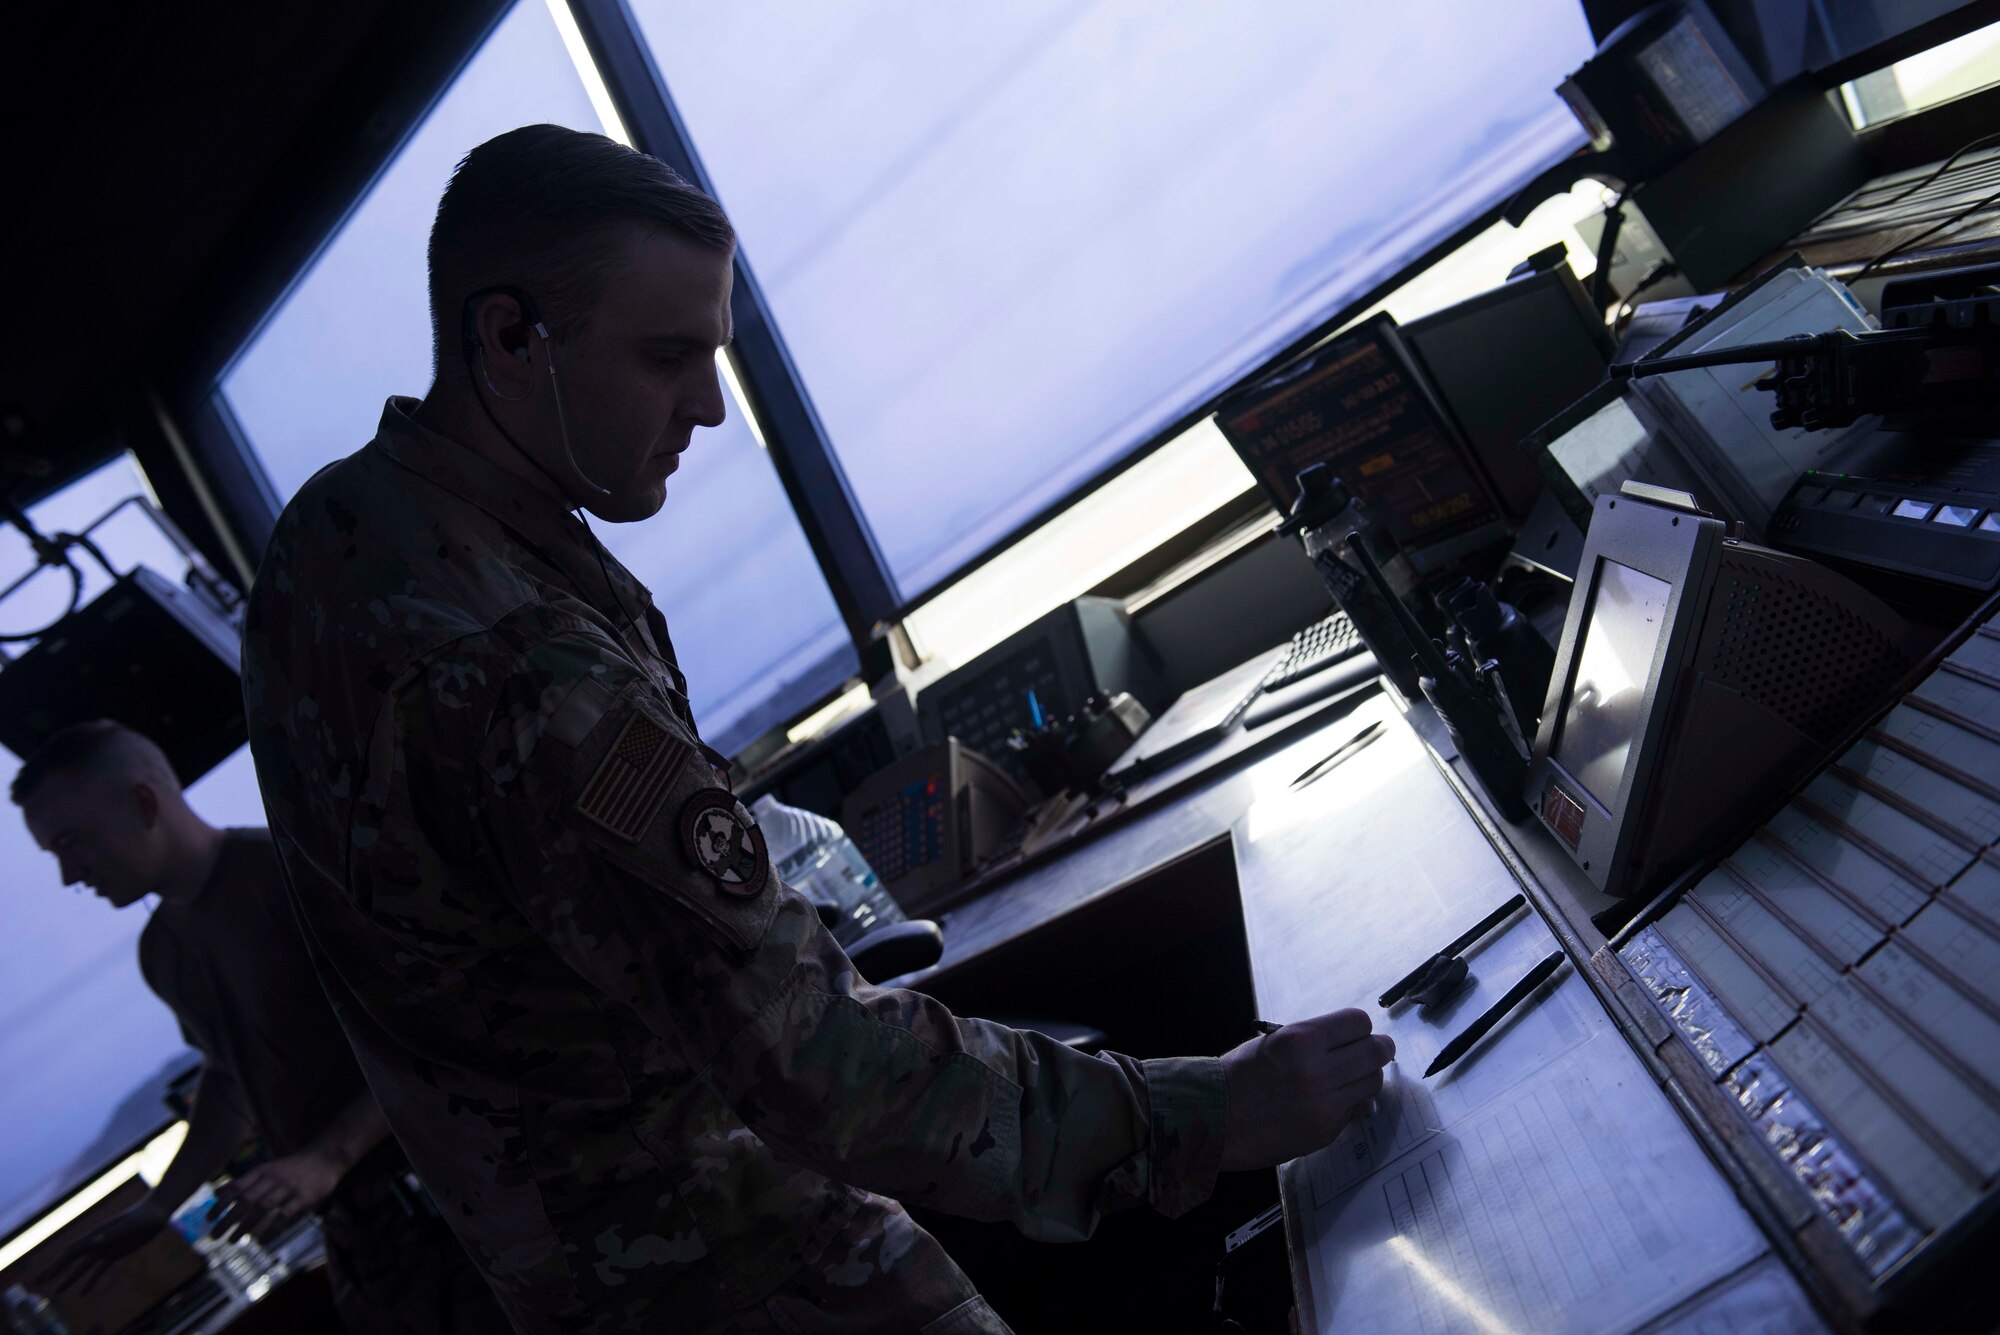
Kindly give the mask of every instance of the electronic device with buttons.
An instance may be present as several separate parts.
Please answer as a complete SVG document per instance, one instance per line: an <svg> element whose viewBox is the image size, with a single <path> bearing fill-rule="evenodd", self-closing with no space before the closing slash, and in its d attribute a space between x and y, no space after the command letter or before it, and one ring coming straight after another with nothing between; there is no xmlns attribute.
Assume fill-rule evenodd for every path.
<svg viewBox="0 0 2000 1335"><path fill-rule="evenodd" d="M1771 545L1831 563L1896 602L1956 623L1982 597L2000 586L2000 358L2000 264L1914 274L1887 284L1881 295L1882 330L1845 340L1878 340L1876 364L1812 365L1822 358L1804 357L1795 376L1810 412L1835 423L1872 413L1837 451L1796 476L1775 507L1762 535Z"/></svg>
<svg viewBox="0 0 2000 1335"><path fill-rule="evenodd" d="M998 765L952 736L893 762L864 781L845 799L840 822L906 915L917 918L939 906L956 886L1006 847L1029 803L1021 790Z"/></svg>
<svg viewBox="0 0 2000 1335"><path fill-rule="evenodd" d="M1435 573L1507 539L1507 511L1477 453L1467 440L1392 316L1380 312L1236 390L1218 406L1214 422L1282 515L1294 502L1300 470L1325 463L1368 508L1419 573ZM1434 358L1464 355L1457 321L1429 326ZM1461 411L1488 427L1478 401L1487 387L1463 376ZM1521 494L1531 505L1532 479Z"/></svg>
<svg viewBox="0 0 2000 1335"><path fill-rule="evenodd" d="M739 795L747 804L767 794L788 805L838 820L845 797L870 776L896 760L897 748L881 709L873 706L839 723L819 737L782 753L776 762L754 772L737 786Z"/></svg>
<svg viewBox="0 0 2000 1335"><path fill-rule="evenodd" d="M1808 471L1799 478L1776 511L1766 536L1776 546L1839 565L1896 576L1899 592L1919 582L1941 585L1971 600L2000 589L2000 441L1922 438L1884 432L1839 472Z"/></svg>
<svg viewBox="0 0 2000 1335"><path fill-rule="evenodd" d="M1007 741L1015 732L1028 733L1080 712L1088 698L1129 693L1152 713L1167 703L1163 674L1153 650L1136 635L1121 602L1087 594L1057 608L919 693L918 708L925 741L936 743L952 736L1001 767L1018 782L1033 785Z"/></svg>
<svg viewBox="0 0 2000 1335"><path fill-rule="evenodd" d="M1557 842L1598 888L1614 897L1650 893L1719 847L1826 754L1855 722L1879 704L1921 648L1918 635L1897 613L1858 584L1814 561L1727 536L1724 524L1661 488L1644 488L1657 500L1624 494L1600 496L1595 504L1523 795Z"/></svg>

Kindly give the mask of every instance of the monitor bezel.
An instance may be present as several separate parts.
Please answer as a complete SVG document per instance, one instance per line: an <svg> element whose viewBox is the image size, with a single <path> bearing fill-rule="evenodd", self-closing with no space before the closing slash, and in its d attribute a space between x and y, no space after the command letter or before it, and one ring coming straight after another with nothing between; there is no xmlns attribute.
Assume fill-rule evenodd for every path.
<svg viewBox="0 0 2000 1335"><path fill-rule="evenodd" d="M1549 491L1553 493L1566 514L1587 530L1594 515L1593 502L1584 495L1580 486L1553 453L1553 445L1609 407L1621 402L1650 433L1653 429L1640 417L1624 385L1608 378L1522 439L1521 448L1535 463Z"/></svg>
<svg viewBox="0 0 2000 1335"><path fill-rule="evenodd" d="M1521 439L1487 448L1475 444L1445 386L1444 380L1424 348L1435 333L1474 317L1552 294L1559 295L1576 316L1576 328L1585 334L1598 354L1599 381L1586 395L1609 383L1607 369L1616 348L1600 312L1593 311L1586 292L1566 261L1509 279L1493 288L1399 326L1399 337L1410 357L1427 377L1434 397L1456 431L1458 438L1485 474L1485 481L1512 520L1525 519L1527 510L1515 514L1495 465L1495 455L1502 450L1518 451L1532 467L1537 461L1522 448L1523 442L1540 430L1534 427Z"/></svg>
<svg viewBox="0 0 2000 1335"><path fill-rule="evenodd" d="M1616 896L1642 833L1642 819L1678 687L1694 647L1723 535L1723 525L1711 517L1626 496L1603 496L1596 502L1535 742L1524 797L1555 840L1599 889ZM1598 796L1556 758L1563 718L1580 664L1580 651L1598 589L1603 562L1609 560L1669 584L1665 625L1648 666L1642 709L1644 724L1634 742L1616 793ZM1582 810L1579 836L1574 846L1557 830L1548 805L1551 785Z"/></svg>
<svg viewBox="0 0 2000 1335"><path fill-rule="evenodd" d="M1477 451L1465 436L1422 363L1402 337L1403 327L1384 309L1344 329L1277 368L1236 389L1217 405L1213 420L1258 487L1283 515L1289 511L1295 497L1287 491L1288 480L1267 479L1262 463L1249 458L1224 421L1316 371L1329 360L1366 341L1379 345L1404 376L1429 420L1458 453L1486 509L1486 517L1476 525L1447 536L1404 545L1401 550L1419 572L1427 574L1445 568L1461 558L1506 540L1509 513Z"/></svg>
<svg viewBox="0 0 2000 1335"><path fill-rule="evenodd" d="M1489 289L1399 325L1403 336L1422 359L1421 349L1416 347L1424 337L1435 329L1470 315L1484 313L1488 308L1517 302L1540 288L1552 288L1565 294L1576 307L1579 318L1579 327L1587 331L1608 365L1615 348L1614 340L1599 315L1594 318L1586 292L1565 259L1562 263L1509 278Z"/></svg>

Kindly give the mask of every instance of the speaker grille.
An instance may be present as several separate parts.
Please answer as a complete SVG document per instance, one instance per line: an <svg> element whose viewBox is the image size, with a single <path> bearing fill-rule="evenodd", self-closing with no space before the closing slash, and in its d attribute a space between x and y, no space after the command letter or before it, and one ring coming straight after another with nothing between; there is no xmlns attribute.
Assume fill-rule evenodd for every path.
<svg viewBox="0 0 2000 1335"><path fill-rule="evenodd" d="M1771 710L1808 736L1826 739L1847 726L1876 702L1904 666L1899 644L1876 626L1826 594L1771 567L1725 557L1719 570L1714 615L1719 615L1719 629L1709 635L1706 674Z"/></svg>

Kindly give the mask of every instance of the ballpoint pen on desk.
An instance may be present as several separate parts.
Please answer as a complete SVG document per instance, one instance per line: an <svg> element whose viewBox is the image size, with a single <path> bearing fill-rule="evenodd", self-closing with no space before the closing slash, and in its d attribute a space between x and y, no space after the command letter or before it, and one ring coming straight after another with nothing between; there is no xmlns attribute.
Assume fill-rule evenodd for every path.
<svg viewBox="0 0 2000 1335"><path fill-rule="evenodd" d="M1453 957L1498 925L1526 903L1524 895L1517 893L1435 954L1428 958L1378 997L1378 1005L1389 1008L1420 987L1426 974Z"/></svg>
<svg viewBox="0 0 2000 1335"><path fill-rule="evenodd" d="M1465 1030L1448 1042L1424 1072L1425 1079L1443 1070L1468 1051L1507 1014L1550 978L1565 961L1562 951L1556 951L1542 960L1497 1002L1471 1023Z"/></svg>
<svg viewBox="0 0 2000 1335"><path fill-rule="evenodd" d="M1295 791L1315 781L1382 735L1386 725L1379 719L1367 725L1293 780L1289 786Z"/></svg>

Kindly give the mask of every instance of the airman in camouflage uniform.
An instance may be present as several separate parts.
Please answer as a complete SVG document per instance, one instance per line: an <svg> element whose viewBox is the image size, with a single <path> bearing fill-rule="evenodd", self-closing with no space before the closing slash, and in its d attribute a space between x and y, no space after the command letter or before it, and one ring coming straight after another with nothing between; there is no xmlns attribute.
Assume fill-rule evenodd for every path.
<svg viewBox="0 0 2000 1335"><path fill-rule="evenodd" d="M813 1312L821 1329L878 1328L886 1310L928 1320L958 1311L961 1330L999 1328L962 1307L976 1296L952 1262L889 1196L1068 1240L1088 1235L1099 1213L1141 1199L1174 1213L1206 1198L1219 1160L1223 1089L1217 1061L1088 1058L1038 1035L956 1017L919 993L877 990L859 980L807 901L758 865L759 880L725 885L680 833L691 799L727 791L698 740L663 620L642 586L546 497L411 422L412 400L390 402L375 442L312 480L287 509L256 586L245 662L253 746L272 821L308 931L327 959L336 1006L389 1117L442 1207L524 1330L652 1329L754 1324L745 1312ZM634 810L603 823L579 806L620 745L654 747ZM643 612L624 627L616 601Z"/></svg>
<svg viewBox="0 0 2000 1335"><path fill-rule="evenodd" d="M759 833L697 733L665 622L647 593L558 498L595 488L606 517L656 509L673 461L607 465L584 350L610 364L618 331L683 303L719 321L670 398L680 429L721 419L712 352L727 336L727 260L657 226L623 238L627 265L594 306L589 338L534 341L524 292L468 301L467 353L499 411L461 415L450 437L427 428L435 403L390 399L373 442L314 476L285 509L251 595L244 665L253 754L294 899L329 994L396 1134L520 1330L1004 1331L1005 1326L899 1201L1016 1225L1036 1239L1082 1240L1104 1213L1138 1201L1174 1215L1205 1199L1225 1158L1222 1061L1085 1056L1044 1037L953 1015L929 997L864 983L803 898L776 880ZM545 151L639 156L595 137L536 126L475 150L447 193L439 228L483 153ZM546 357L561 361L568 408L534 396ZM533 207L532 180L496 192L515 210ZM1264 1146L1233 1167L1285 1157ZM532 466L501 467L508 445ZM684 271L705 296L679 296Z"/></svg>

